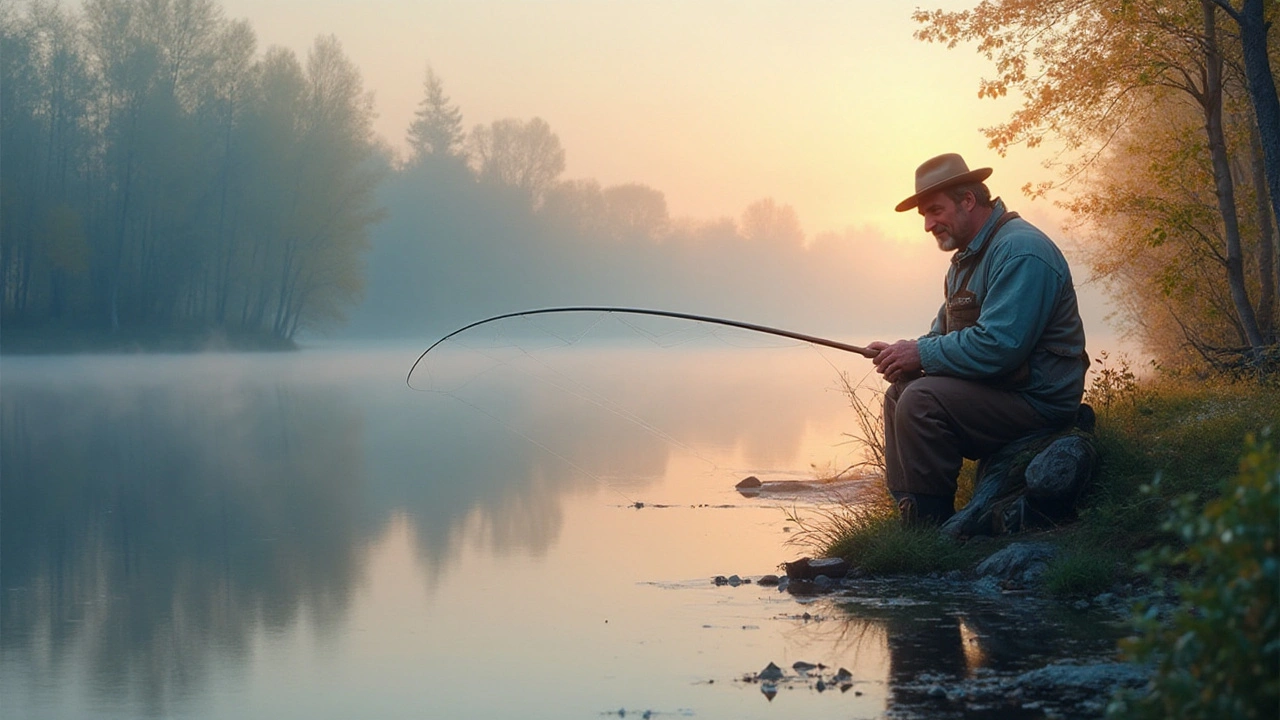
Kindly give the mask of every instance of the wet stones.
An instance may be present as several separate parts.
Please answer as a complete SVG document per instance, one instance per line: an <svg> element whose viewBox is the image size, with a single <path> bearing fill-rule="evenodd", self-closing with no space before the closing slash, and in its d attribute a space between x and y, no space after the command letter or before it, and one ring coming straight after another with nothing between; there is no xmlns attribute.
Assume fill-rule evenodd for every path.
<svg viewBox="0 0 1280 720"><path fill-rule="evenodd" d="M1056 547L1048 543L1038 542L1020 542L1011 544L990 556L976 567L976 573L982 577L992 577L1007 581L1015 581L1030 585L1038 580L1057 551Z"/></svg>
<svg viewBox="0 0 1280 720"><path fill-rule="evenodd" d="M851 567L848 561L842 558L820 558L814 559L805 557L795 561L782 563L787 576L792 581L799 580L813 581L822 576L828 578L827 584L841 579L849 573Z"/></svg>
<svg viewBox="0 0 1280 720"><path fill-rule="evenodd" d="M842 692L846 692L852 688L855 681L851 672L841 666L835 673L830 673L827 665L798 661L791 665L792 674L787 672L772 661L763 669L757 673L743 675L742 682L748 683L759 683L763 694L771 701L776 695L780 687L806 686L820 693L830 689L838 689ZM860 691L855 695L861 695Z"/></svg>

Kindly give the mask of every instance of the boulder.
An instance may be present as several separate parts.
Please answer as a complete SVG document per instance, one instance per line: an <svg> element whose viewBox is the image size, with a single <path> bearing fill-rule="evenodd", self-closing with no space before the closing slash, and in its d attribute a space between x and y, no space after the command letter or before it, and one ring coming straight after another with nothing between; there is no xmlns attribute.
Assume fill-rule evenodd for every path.
<svg viewBox="0 0 1280 720"><path fill-rule="evenodd" d="M942 531L956 538L1002 534L1052 526L1074 516L1076 501L1086 488L1097 467L1096 440L1090 431L1094 425L1094 414L1090 407L1082 404L1076 426L1059 432L1037 432L1016 440L980 461L973 496L969 502L941 526Z"/></svg>

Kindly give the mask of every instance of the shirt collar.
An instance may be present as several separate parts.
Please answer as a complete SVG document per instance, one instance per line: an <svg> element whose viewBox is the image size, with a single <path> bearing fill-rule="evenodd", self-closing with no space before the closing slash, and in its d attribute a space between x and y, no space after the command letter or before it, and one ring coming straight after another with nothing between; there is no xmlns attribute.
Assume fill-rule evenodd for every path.
<svg viewBox="0 0 1280 720"><path fill-rule="evenodd" d="M967 247L953 255L951 262L957 264L966 260L981 251L982 247L988 240L992 229L1006 211L1003 201L999 198L995 198L990 216Z"/></svg>

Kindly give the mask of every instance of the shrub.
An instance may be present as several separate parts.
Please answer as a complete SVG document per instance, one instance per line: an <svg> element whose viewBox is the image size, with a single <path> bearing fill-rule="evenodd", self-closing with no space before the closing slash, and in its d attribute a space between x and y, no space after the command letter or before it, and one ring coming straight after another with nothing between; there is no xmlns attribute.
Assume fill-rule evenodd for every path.
<svg viewBox="0 0 1280 720"><path fill-rule="evenodd" d="M1184 544L1180 549L1168 548L1150 555L1145 569L1160 576L1181 572L1183 579L1171 584L1181 602L1167 618L1161 618L1157 607L1149 608L1138 618L1139 636L1123 643L1132 658L1154 664L1154 680L1144 693L1117 696L1108 710L1111 717L1169 718L1272 718L1280 704L1280 615L1277 610L1277 597L1280 592L1280 563L1276 556L1280 535L1280 457L1264 432L1260 441L1250 436L1237 476L1227 483L1220 496L1200 509L1193 493L1177 498L1165 529L1176 534Z"/></svg>

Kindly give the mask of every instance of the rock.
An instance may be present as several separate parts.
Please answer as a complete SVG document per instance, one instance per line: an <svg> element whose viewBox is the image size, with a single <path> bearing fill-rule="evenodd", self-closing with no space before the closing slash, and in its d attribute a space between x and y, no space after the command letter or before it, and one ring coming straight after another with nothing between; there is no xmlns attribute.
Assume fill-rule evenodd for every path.
<svg viewBox="0 0 1280 720"><path fill-rule="evenodd" d="M788 577L794 580L812 580L821 575L833 579L838 579L843 577L849 572L850 566L848 562L842 558L823 558L813 559L805 557L793 562L782 563Z"/></svg>
<svg viewBox="0 0 1280 720"><path fill-rule="evenodd" d="M783 670L771 661L764 669L757 674L757 679L763 681L774 681L782 679L785 676Z"/></svg>
<svg viewBox="0 0 1280 720"><path fill-rule="evenodd" d="M982 576L972 584L974 592L983 595L993 596L1001 594L1001 589L997 579L993 576Z"/></svg>
<svg viewBox="0 0 1280 720"><path fill-rule="evenodd" d="M1017 683L1022 687L1033 691L1058 693L1065 689L1084 690L1093 693L1108 692L1120 686L1137 687L1144 685L1149 680L1149 670L1139 665L1115 662L1084 664L1065 661L1026 672L1017 678Z"/></svg>
<svg viewBox="0 0 1280 720"><path fill-rule="evenodd" d="M748 476L742 480L735 486L737 490L752 489L758 489L762 487L763 483L757 476Z"/></svg>
<svg viewBox="0 0 1280 720"><path fill-rule="evenodd" d="M941 531L957 539L984 535L998 535L1051 526L1073 515L1075 501L1090 479L1097 464L1097 452L1093 436L1079 427L1055 433L1037 432L1012 442L980 461L972 499L940 527ZM1081 415L1093 415L1091 410Z"/></svg>
<svg viewBox="0 0 1280 720"><path fill-rule="evenodd" d="M740 586L743 582L741 577L735 574L731 576L727 579L727 583L731 586L736 587Z"/></svg>
<svg viewBox="0 0 1280 720"><path fill-rule="evenodd" d="M757 584L764 586L777 586L780 581L778 575L769 574L762 576L757 580Z"/></svg>
<svg viewBox="0 0 1280 720"><path fill-rule="evenodd" d="M1093 474L1097 459L1097 452L1092 441L1083 435L1071 434L1056 440L1040 453L1028 464L1025 474L1028 496L1039 499L1049 499L1073 506L1076 499L1085 488Z"/></svg>
<svg viewBox="0 0 1280 720"><path fill-rule="evenodd" d="M1046 543L1013 543L990 556L977 566L976 571L979 576L989 576L1005 580L1020 580L1026 582L1035 579L1045 568L1049 559L1055 555L1056 549L1053 545Z"/></svg>
<svg viewBox="0 0 1280 720"><path fill-rule="evenodd" d="M819 667L817 665L803 661L798 661L793 663L792 668L798 673L805 674Z"/></svg>

